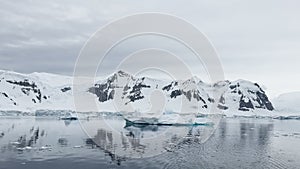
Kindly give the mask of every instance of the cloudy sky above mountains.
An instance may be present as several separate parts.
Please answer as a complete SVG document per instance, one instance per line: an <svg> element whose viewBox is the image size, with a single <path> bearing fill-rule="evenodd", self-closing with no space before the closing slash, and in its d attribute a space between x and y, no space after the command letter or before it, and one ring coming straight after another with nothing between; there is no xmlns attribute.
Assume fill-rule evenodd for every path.
<svg viewBox="0 0 300 169"><path fill-rule="evenodd" d="M300 83L298 79L300 71L299 63L300 59L300 10L299 12L300 2L296 0L287 1L279 0L269 0L263 1L255 0L207 1L194 0L188 1L167 0L163 2L159 0L145 1L138 0L128 1L109 1L49 0L45 1L35 0L0 0L0 21L1 25L0 32L0 68L24 73L39 72L47 72L72 75L75 62L80 50L90 36L102 26L114 20L127 15L144 12L159 12L174 15L184 19L194 25L208 37L218 52L225 74L225 78L230 80L245 79L261 83L267 87L267 92L274 96L281 93L300 90ZM125 53L133 52L138 44L144 43L147 38L128 41L111 53L109 57L117 57ZM146 45L161 43L165 48L177 46L159 39L147 41ZM104 66L115 66L115 59L108 58ZM189 66L196 69L201 66L190 61ZM203 70L199 69L198 76L203 77ZM182 54L185 49L181 51L177 48L178 55ZM183 60L187 57L182 56Z"/></svg>

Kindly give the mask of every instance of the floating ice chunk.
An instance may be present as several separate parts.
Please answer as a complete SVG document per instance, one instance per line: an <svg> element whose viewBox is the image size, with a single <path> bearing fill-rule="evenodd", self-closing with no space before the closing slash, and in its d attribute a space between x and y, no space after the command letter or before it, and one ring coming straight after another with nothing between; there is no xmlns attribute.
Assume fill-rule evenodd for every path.
<svg viewBox="0 0 300 169"><path fill-rule="evenodd" d="M20 145L21 143L17 141L15 142L10 142L11 145Z"/></svg>
<svg viewBox="0 0 300 169"><path fill-rule="evenodd" d="M81 145L77 145L72 148L82 148L82 146Z"/></svg>
<svg viewBox="0 0 300 169"><path fill-rule="evenodd" d="M194 114L186 115L182 115L174 113L172 114L164 114L158 117L149 117L145 116L139 117L129 118L125 118L126 124L127 125L208 125L213 124L213 121L208 118L210 117L201 117L203 116L198 117Z"/></svg>
<svg viewBox="0 0 300 169"><path fill-rule="evenodd" d="M33 148L29 146L24 147L25 150L32 150Z"/></svg>
<svg viewBox="0 0 300 169"><path fill-rule="evenodd" d="M40 147L39 150L50 150L48 151L52 150L51 146L50 145L47 145Z"/></svg>
<svg viewBox="0 0 300 169"><path fill-rule="evenodd" d="M24 148L17 148L18 151L24 151L26 149Z"/></svg>

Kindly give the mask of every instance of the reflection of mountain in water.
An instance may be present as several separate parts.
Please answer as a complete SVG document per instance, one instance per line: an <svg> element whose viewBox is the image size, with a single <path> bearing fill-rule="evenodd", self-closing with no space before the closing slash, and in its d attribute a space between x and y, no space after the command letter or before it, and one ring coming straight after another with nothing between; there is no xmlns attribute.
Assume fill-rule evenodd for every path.
<svg viewBox="0 0 300 169"><path fill-rule="evenodd" d="M146 146L142 144L141 145L141 140L143 137L143 133L140 131L144 131L137 128L125 128L129 131L126 135L126 137L127 137L132 149L139 153L143 154L144 152L145 154L145 150ZM125 137L123 137L122 142L124 148L127 144L128 146L128 141L127 143ZM152 129L151 131L153 131Z"/></svg>
<svg viewBox="0 0 300 169"><path fill-rule="evenodd" d="M58 139L58 144L62 146L67 146L68 144L68 139L63 137Z"/></svg>
<svg viewBox="0 0 300 169"><path fill-rule="evenodd" d="M111 160L114 161L119 165L121 164L121 162L125 160L125 157L123 157L119 156L114 153L114 146L118 146L113 144L113 139L112 132L107 132L107 131L103 129L99 129L97 132L97 134L92 138L90 138L86 139L86 144L87 146L91 146L93 148L98 148L102 150L106 155L110 156Z"/></svg>
<svg viewBox="0 0 300 169"><path fill-rule="evenodd" d="M96 134L91 138L86 139L86 145L94 148L98 148L110 156L111 160L116 162L119 164L128 158L140 158L157 155L167 151L173 151L173 149L178 149L182 144L201 143L202 135L206 135L207 128L213 128L208 126L168 126L146 125L141 126L125 126L122 131L119 132L107 130L103 128L97 130Z"/></svg>
<svg viewBox="0 0 300 169"><path fill-rule="evenodd" d="M239 161L256 164L259 160L259 166L253 166L253 168L271 168L269 167L264 167L264 165L272 166L271 162L269 158L269 147L271 143L272 134L274 129L274 124L271 122L265 122L267 121L260 122L257 120L254 121L245 119L224 119L220 124L219 128L216 131L215 136L212 141L207 142L206 146L208 147L218 146L214 149L209 150L217 153L207 152L202 152L216 157L222 159L224 154L226 154L226 159L231 159L235 159ZM236 165L231 163L227 162L221 165L228 165L232 166ZM246 154L248 155L237 155L240 154ZM239 168L237 166L231 168ZM227 160L232 161L234 160Z"/></svg>
<svg viewBox="0 0 300 169"><path fill-rule="evenodd" d="M34 129L34 128L33 126L30 130L31 135L32 134L29 138L28 140L26 135L24 135L19 137L16 143L17 143L17 147L19 148L30 147L34 145L35 143L36 145L36 143L39 138L39 128Z"/></svg>
<svg viewBox="0 0 300 169"><path fill-rule="evenodd" d="M227 118L222 120L213 136L204 144L198 144L210 128L205 126L191 127L157 126L153 125L143 126L134 126L124 127L124 121L113 119L108 121L90 119L89 121L84 121L83 125L92 124L88 134L94 137L86 139L86 134L80 131L81 127L73 122L70 126L65 126L61 120L37 119L33 121L21 119L0 119L0 135L4 132L4 136L0 137L0 159L18 158L25 159L32 159L37 156L43 160L47 160L51 158L55 158L64 160L74 154L74 160L82 159L80 163L85 160L93 160L91 163L95 162L103 164L109 162L129 168L140 168L154 165L159 167L163 166L167 168L241 168L241 166L246 166L243 168L275 168L279 166L284 166L281 168L298 168L289 166L293 166L299 162L287 162L294 157L281 158L283 156L276 154L288 154L290 150L286 148L290 146L278 145L278 140L297 141L298 136L293 137L288 133L288 136L281 136L281 134L277 134L279 128L286 123L283 121L263 119ZM299 128L298 122L288 121L292 128ZM124 161L130 159L125 166ZM119 130L112 130L111 126ZM111 125L104 126L107 122ZM100 169L104 165L99 165ZM287 132L293 132L289 129ZM94 126L98 126L95 130Z"/></svg>

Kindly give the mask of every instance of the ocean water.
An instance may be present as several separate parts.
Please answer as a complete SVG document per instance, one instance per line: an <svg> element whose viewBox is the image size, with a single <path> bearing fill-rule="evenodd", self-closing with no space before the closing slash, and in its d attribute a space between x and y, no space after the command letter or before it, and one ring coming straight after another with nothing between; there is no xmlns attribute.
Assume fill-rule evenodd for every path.
<svg viewBox="0 0 300 169"><path fill-rule="evenodd" d="M0 168L23 168L42 168L49 169L70 168L74 169L81 168L159 168L270 168L299 168L300 164L300 120L280 120L245 118L224 118L216 128L209 126L181 126L175 127L153 126L126 126L124 120L118 116L111 117L99 117L74 121L65 121L54 118L28 117L0 117Z"/></svg>

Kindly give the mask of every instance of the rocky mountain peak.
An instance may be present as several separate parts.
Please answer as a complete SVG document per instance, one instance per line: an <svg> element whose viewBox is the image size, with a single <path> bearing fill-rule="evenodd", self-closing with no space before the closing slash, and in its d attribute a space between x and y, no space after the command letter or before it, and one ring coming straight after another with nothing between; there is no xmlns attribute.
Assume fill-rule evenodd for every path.
<svg viewBox="0 0 300 169"><path fill-rule="evenodd" d="M218 104L218 108L223 111L250 111L258 109L263 109L272 111L274 109L265 92L257 83L253 83L245 80L229 81L222 81L214 84L210 84L203 82L199 79L191 78L184 81L180 80L176 80L170 81L153 79L145 77L135 77L123 71L119 71L106 78L97 82L92 86L83 86L81 90L75 92L80 92L98 100L97 104L105 104L115 99L121 100L124 105L134 104L140 106L139 110L147 109L151 108L151 95L155 90L161 92L166 102L167 111L174 107L178 107L182 102L191 112L196 111L207 111L213 103ZM69 100L71 110L72 108L72 97L73 89L70 85L70 77L57 75L39 74L34 76L29 74L23 74L10 72L0 71L0 108L15 109L33 109L38 106L43 108L46 103L48 107L56 107L60 105L65 108L67 106L60 102ZM221 92L220 98L214 98L216 90ZM189 109L195 105L199 105L200 109ZM69 80L63 80L66 78ZM56 82L54 84L48 84Z"/></svg>

